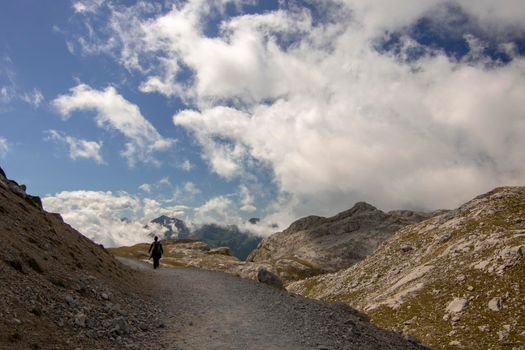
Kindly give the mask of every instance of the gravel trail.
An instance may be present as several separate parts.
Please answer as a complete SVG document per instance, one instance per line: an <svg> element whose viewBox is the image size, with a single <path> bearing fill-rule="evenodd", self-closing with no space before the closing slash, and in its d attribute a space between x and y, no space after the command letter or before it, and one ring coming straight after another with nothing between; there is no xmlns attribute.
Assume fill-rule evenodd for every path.
<svg viewBox="0 0 525 350"><path fill-rule="evenodd" d="M364 320L357 312L343 305L328 304L290 294L256 282L223 273L196 269L178 268L162 268L154 271L151 266L137 261L119 258L122 262L136 269L142 270L153 277L151 288L155 288L165 314L160 316L163 320L166 330L161 341L165 349L211 350L215 349L234 350L285 349L283 350L322 349L427 349L422 346L407 341L397 334L378 329Z"/></svg>

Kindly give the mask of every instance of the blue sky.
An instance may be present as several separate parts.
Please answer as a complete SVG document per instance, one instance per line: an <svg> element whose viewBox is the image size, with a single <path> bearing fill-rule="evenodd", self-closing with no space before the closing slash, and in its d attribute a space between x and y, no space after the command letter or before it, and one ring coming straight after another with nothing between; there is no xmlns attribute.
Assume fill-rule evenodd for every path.
<svg viewBox="0 0 525 350"><path fill-rule="evenodd" d="M105 0L39 1L4 1L0 7L0 163L10 177L28 185L29 192L43 197L46 209L61 212L67 221L90 237L109 246L144 241L143 223L163 213L196 223L211 222L244 224L249 217L263 217L262 225L250 228L260 234L270 234L274 222L285 228L293 219L310 214L332 215L363 199L383 209L405 208L422 209L450 208L499 185L522 185L525 177L525 117L522 112L525 93L525 11L519 1L367 1L261 1L251 0L127 1Z"/></svg>

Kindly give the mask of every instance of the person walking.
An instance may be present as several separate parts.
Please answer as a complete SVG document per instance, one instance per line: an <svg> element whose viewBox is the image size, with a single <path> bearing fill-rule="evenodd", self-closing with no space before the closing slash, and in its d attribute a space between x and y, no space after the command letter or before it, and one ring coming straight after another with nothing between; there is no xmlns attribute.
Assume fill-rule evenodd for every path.
<svg viewBox="0 0 525 350"><path fill-rule="evenodd" d="M160 259L162 256L163 252L163 248L161 242L159 241L157 236L154 237L154 242L151 244L148 252L151 253L150 258L150 259L153 258L153 265L154 269L155 269L159 268L160 264Z"/></svg>

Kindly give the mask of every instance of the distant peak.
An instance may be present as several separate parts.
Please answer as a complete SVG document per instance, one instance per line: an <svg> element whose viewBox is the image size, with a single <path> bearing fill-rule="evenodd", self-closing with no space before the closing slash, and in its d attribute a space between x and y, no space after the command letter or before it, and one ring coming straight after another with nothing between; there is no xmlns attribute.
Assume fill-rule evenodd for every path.
<svg viewBox="0 0 525 350"><path fill-rule="evenodd" d="M362 201L361 202L357 202L350 210L360 211L365 210L378 210L376 207L366 202Z"/></svg>

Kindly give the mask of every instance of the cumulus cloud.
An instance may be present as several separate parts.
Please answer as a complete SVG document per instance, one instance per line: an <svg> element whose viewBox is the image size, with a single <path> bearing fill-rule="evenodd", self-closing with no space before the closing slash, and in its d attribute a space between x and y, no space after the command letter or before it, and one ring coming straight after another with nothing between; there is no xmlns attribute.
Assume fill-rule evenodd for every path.
<svg viewBox="0 0 525 350"><path fill-rule="evenodd" d="M102 142L90 141L73 137L65 134L56 130L49 130L45 133L47 134L45 140L52 141L57 143L66 144L69 148L69 155L71 159L75 160L79 158L92 159L99 164L103 164L105 163L101 154Z"/></svg>
<svg viewBox="0 0 525 350"><path fill-rule="evenodd" d="M217 223L231 222L232 214L232 201L228 197L224 196L219 196L211 198L207 201L201 206L194 209L194 221L198 223L219 222ZM233 217L237 217L237 216L233 214Z"/></svg>
<svg viewBox="0 0 525 350"><path fill-rule="evenodd" d="M2 157L6 155L10 148L8 143L6 139L2 137L0 137L0 157Z"/></svg>
<svg viewBox="0 0 525 350"><path fill-rule="evenodd" d="M65 221L89 238L108 247L130 245L151 240L150 233L155 230L154 225L149 224L148 229L144 227L146 223L162 214L172 216L181 216L188 208L184 206L176 206L166 207L156 200L148 198L141 199L124 192L119 193L96 191L64 191L54 195L43 197L43 205L47 211L61 213Z"/></svg>
<svg viewBox="0 0 525 350"><path fill-rule="evenodd" d="M497 185L523 184L525 177L525 128L522 105L525 95L525 60L512 49L512 38L525 32L525 12L520 0L505 0L494 6L492 1L466 1L412 0L403 2L354 0L316 3L321 9L317 18L307 9L295 6L265 13L224 17L215 36L206 35L207 16L215 9L226 5L228 1L209 2L194 0L172 7L169 11L144 18L139 8L125 9L136 24L134 32L113 31L121 44L110 48L127 68L134 67L145 76L140 88L145 92L181 97L192 107L175 114L174 124L190 131L202 148L203 156L215 173L228 179L245 177L255 162L271 169L279 193L271 208L275 214L271 217L282 222L311 213L330 214L347 208L359 200L366 200L385 209L406 207L419 208L452 207ZM428 17L437 23L450 14L451 8L467 17L467 27L459 28L455 35L465 38L470 52L463 58L448 54L445 49L422 45L410 36L419 20ZM195 212L197 217L226 218L231 204L229 197L212 198ZM501 47L508 47L509 62L494 61L484 53L482 33ZM401 38L394 51L382 46L394 32ZM111 18L123 15L116 9ZM192 79L181 79L189 74Z"/></svg>
<svg viewBox="0 0 525 350"><path fill-rule="evenodd" d="M103 90L96 90L85 84L80 84L70 90L70 94L59 95L52 103L64 119L68 119L74 111L96 111L95 119L98 127L119 132L128 140L121 154L127 159L129 165L133 166L138 162L160 165L154 155L156 152L169 150L174 144L175 140L162 137L153 126L141 113L138 106L124 99L115 88L110 86Z"/></svg>

